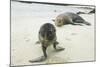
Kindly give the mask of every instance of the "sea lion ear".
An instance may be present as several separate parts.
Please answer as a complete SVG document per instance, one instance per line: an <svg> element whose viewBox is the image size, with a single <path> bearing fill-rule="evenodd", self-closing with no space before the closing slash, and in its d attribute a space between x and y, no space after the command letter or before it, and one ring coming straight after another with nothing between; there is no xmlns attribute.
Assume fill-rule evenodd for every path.
<svg viewBox="0 0 100 67"><path fill-rule="evenodd" d="M55 19L52 19L53 22L55 22Z"/></svg>

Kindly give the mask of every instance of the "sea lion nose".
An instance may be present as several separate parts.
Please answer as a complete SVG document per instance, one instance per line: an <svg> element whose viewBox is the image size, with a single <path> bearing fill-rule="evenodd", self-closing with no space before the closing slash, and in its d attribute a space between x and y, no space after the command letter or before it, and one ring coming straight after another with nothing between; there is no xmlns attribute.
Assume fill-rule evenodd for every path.
<svg viewBox="0 0 100 67"><path fill-rule="evenodd" d="M47 36L51 36L52 35L52 31L48 31Z"/></svg>

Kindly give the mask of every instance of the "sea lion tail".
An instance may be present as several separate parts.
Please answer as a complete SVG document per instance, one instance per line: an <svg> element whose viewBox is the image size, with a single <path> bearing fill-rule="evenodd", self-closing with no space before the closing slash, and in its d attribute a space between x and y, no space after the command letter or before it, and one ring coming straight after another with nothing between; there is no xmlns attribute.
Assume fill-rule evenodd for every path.
<svg viewBox="0 0 100 67"><path fill-rule="evenodd" d="M87 26L91 26L91 24L90 23L85 21L84 24L89 25Z"/></svg>

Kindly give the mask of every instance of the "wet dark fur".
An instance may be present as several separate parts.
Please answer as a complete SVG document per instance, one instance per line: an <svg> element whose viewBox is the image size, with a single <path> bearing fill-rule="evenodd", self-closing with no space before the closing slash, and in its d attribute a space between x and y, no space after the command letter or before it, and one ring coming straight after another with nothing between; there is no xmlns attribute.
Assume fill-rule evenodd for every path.
<svg viewBox="0 0 100 67"><path fill-rule="evenodd" d="M55 27L51 24L49 23L44 24L40 29L39 32L39 41L40 41L42 45L42 49L44 56L43 60L44 59L48 58L47 57L47 55L46 50L48 46L52 44L55 49L56 49L56 44L57 44L59 43L55 40L57 39L56 36L56 31Z"/></svg>
<svg viewBox="0 0 100 67"><path fill-rule="evenodd" d="M44 40L44 38L45 36L47 40L50 41L54 40L55 37L56 39L56 31L55 27L51 24L49 23L44 24L41 28L40 27L39 36L41 36ZM39 38L40 42L44 41L40 39L40 37Z"/></svg>

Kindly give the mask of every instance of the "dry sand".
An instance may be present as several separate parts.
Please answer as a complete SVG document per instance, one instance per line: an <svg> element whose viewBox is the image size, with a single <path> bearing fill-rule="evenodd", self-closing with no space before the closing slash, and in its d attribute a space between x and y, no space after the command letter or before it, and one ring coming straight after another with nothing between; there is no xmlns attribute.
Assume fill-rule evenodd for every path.
<svg viewBox="0 0 100 67"><path fill-rule="evenodd" d="M94 35L94 21L95 23L94 16L96 15L92 14L81 14L81 15L84 19L90 23L91 23L91 26L85 26L87 25L80 26L66 25L60 28L56 27L57 31L57 39L59 43L59 45L65 48L65 50L60 52L56 52L52 47L53 46L48 47L47 54L48 52L48 59L46 61L42 62L35 63L31 63L28 61L34 59L43 55L42 53L41 44L36 44L36 41L38 41L38 32L42 24L47 23L52 23L54 26L54 22L51 20L54 18L59 14L65 12L73 12L75 13L79 11L88 12L92 9L90 9L80 8L68 6L58 6L52 5L34 4L28 4L15 2L11 2L11 64L12 66L19 65L24 65L41 64L58 63L65 63L74 62L87 61L91 61L95 60L95 52Z"/></svg>

